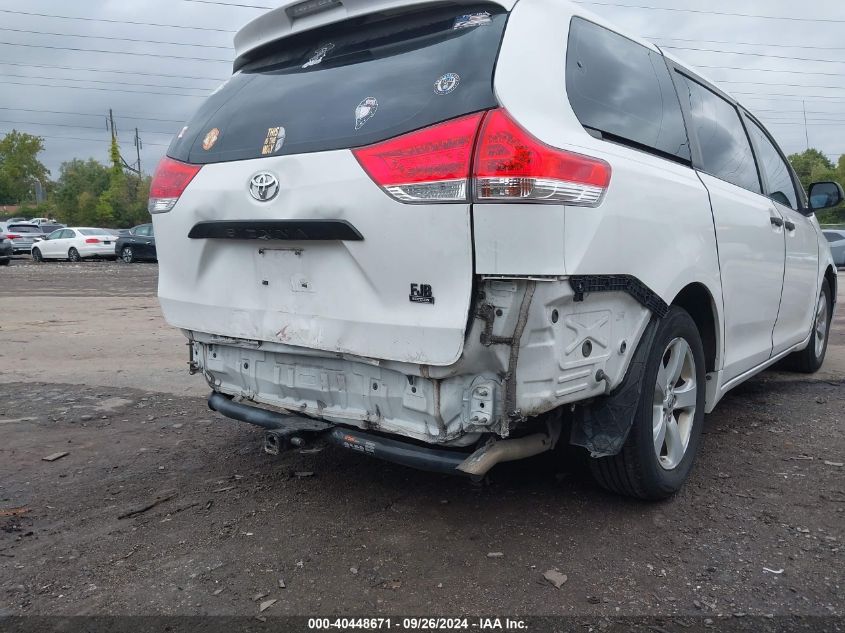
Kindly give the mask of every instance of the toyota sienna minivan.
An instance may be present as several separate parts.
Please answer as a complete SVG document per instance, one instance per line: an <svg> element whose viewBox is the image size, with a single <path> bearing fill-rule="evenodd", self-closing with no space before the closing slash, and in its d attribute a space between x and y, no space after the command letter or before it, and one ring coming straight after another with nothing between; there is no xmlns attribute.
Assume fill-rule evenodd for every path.
<svg viewBox="0 0 845 633"><path fill-rule="evenodd" d="M481 477L497 464L573 445L584 449L597 482L614 492L648 500L664 498L679 490L693 466L705 417L729 390L782 359L797 371L816 372L824 361L837 291L836 269L813 211L840 204L844 193L837 183L818 183L806 194L777 143L752 112L690 67L652 44L628 35L569 1L309 0L285 3L238 32L233 76L211 96L174 139L153 180L150 204L158 240L160 301L166 319L190 339L191 370L204 376L212 391L208 404L223 415L265 428L268 453L319 441L417 468Z"/></svg>

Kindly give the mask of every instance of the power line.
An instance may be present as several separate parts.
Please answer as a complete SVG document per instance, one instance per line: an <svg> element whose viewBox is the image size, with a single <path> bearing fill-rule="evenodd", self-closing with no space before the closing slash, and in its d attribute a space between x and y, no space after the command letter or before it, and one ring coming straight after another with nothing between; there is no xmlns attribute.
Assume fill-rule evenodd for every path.
<svg viewBox="0 0 845 633"><path fill-rule="evenodd" d="M88 129L97 130L106 129L105 127L99 126L89 126L66 124L24 121L0 120L0 123L16 125L25 125L42 126L57 127L79 129ZM141 132L147 134L151 134L171 136L175 133L171 131L167 132L144 130L138 130Z"/></svg>
<svg viewBox="0 0 845 633"><path fill-rule="evenodd" d="M739 84L754 85L775 86L786 87L809 88L836 89L845 89L845 85L818 85L814 84L810 85L800 84L791 84L776 82L759 82L735 80L718 80L718 83L723 84Z"/></svg>
<svg viewBox="0 0 845 633"><path fill-rule="evenodd" d="M762 19L826 23L845 23L844 19L812 18L803 18L788 16L774 16L755 14L734 13L669 7L658 7L642 5L633 5L605 2L600 2L589 0L576 0L577 3L585 4L626 8L681 12L701 14Z"/></svg>
<svg viewBox="0 0 845 633"><path fill-rule="evenodd" d="M69 78L33 75L20 75L8 73L2 73L2 76L30 79L40 79L66 81L73 82L82 82L104 84L112 85L116 82L112 80L102 80L75 78ZM125 85L139 87L168 88L177 89L186 89L190 90L201 91L207 94L208 90L203 88L194 88L182 86L136 83L128 83L124 82L120 85Z"/></svg>
<svg viewBox="0 0 845 633"><path fill-rule="evenodd" d="M766 58L781 59L796 61L802 61L845 64L845 60L836 60L813 58L807 58L788 56L775 55L764 53L760 53L733 51L729 51L718 49L689 47L663 46L663 48L674 50L705 52L745 56L764 57Z"/></svg>
<svg viewBox="0 0 845 633"><path fill-rule="evenodd" d="M808 95L794 94L772 93L746 92L741 92L731 91L731 94L747 96L750 98L771 100L771 98L786 97L798 97L798 100L803 100L809 102L819 99L827 99L827 101L815 101L819 103L840 103L845 97L841 96L830 97L822 95Z"/></svg>
<svg viewBox="0 0 845 633"><path fill-rule="evenodd" d="M217 78L154 73L148 73L136 71L114 70L109 70L98 68L94 68L63 66L31 64L16 62L0 61L0 65L39 68L55 70L69 70L111 74L136 75L143 76L172 78L218 82L220 82L224 79Z"/></svg>
<svg viewBox="0 0 845 633"><path fill-rule="evenodd" d="M190 97L197 98L205 98L207 95L196 95L180 93L164 92L154 92L142 90L128 90L113 88L115 89L93 87L73 86L50 85L41 83L37 84L33 84L20 82L15 82L5 81L4 85L14 85L27 86L37 88L51 88L91 90L109 92L117 92L137 94L168 96Z"/></svg>
<svg viewBox="0 0 845 633"><path fill-rule="evenodd" d="M715 69L724 70L734 70L752 72L784 73L787 74L814 75L841 77L843 73L839 72L815 72L791 70L768 69L745 67L718 66L695 64L695 68Z"/></svg>
<svg viewBox="0 0 845 633"><path fill-rule="evenodd" d="M0 107L0 110L13 111L17 111L29 113L41 113L58 114L101 118L107 115L101 114L80 113L76 112L29 109L5 107ZM121 114L119 118L123 119L138 120L159 122L176 123L182 124L185 121L179 120L174 120L155 118L128 116Z"/></svg>
<svg viewBox="0 0 845 633"><path fill-rule="evenodd" d="M119 20L112 19L66 16L51 14L29 12L5 9L0 9L0 13L21 15L69 20L97 22L115 24L122 24L144 26L179 29L218 32L223 33L234 33L237 31L216 28L189 26L144 22Z"/></svg>
<svg viewBox="0 0 845 633"><path fill-rule="evenodd" d="M212 62L225 63L230 64L231 60L178 56L148 53L144 53L125 51L121 51L64 47L7 42L0 41L0 45L5 45L19 47L36 48L82 52L103 53L113 55L127 55L145 57L152 57L183 60Z"/></svg>
<svg viewBox="0 0 845 633"><path fill-rule="evenodd" d="M262 6L256 5L252 5L233 3L229 3L216 0L184 0L182 1L191 2L205 4L220 5L230 7L244 8L261 9L266 9L268 10L278 8L276 7Z"/></svg>
<svg viewBox="0 0 845 633"><path fill-rule="evenodd" d="M108 139L102 139L85 138L36 134L32 135L43 138L69 140L78 141L86 141L90 142L101 143L106 147L109 143ZM145 145L164 147L169 147L169 144L159 143L145 143ZM20 130L0 130L0 134L8 134L14 131L20 132Z"/></svg>
<svg viewBox="0 0 845 633"><path fill-rule="evenodd" d="M781 48L796 48L820 50L841 50L845 51L845 47L815 46L782 44L755 42L742 42L722 40L703 40L679 38L667 37L657 37L651 36L644 39L659 41L675 41L697 43L720 44L730 44L746 46L755 46Z"/></svg>
<svg viewBox="0 0 845 633"><path fill-rule="evenodd" d="M222 46L202 44L194 44L182 42L151 40L137 39L120 37L61 33L0 27L0 31L5 31L19 33L42 35L66 37L73 37L89 39L95 39L112 40L163 45L183 46L205 48L209 48L227 50L231 50L232 46Z"/></svg>

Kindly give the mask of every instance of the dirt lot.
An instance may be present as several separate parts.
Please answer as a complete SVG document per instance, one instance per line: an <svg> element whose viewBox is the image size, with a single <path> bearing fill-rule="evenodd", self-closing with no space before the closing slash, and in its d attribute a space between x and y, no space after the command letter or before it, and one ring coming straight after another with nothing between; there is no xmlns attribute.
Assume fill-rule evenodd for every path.
<svg viewBox="0 0 845 633"><path fill-rule="evenodd" d="M561 464L539 461L498 469L488 485L408 470L334 450L272 458L260 452L260 433L207 410L203 380L187 376L184 338L162 323L154 296L156 266L101 263L35 265L17 260L0 277L0 615L112 614L257 615L261 601L276 599L264 614L420 614L737 615L845 615L845 437L845 309L838 316L826 371L810 380L770 371L737 390L708 418L703 450L689 486L670 503L647 505L609 496ZM542 579L553 568L569 576L560 590ZM50 463L41 458L66 450L70 454Z"/></svg>

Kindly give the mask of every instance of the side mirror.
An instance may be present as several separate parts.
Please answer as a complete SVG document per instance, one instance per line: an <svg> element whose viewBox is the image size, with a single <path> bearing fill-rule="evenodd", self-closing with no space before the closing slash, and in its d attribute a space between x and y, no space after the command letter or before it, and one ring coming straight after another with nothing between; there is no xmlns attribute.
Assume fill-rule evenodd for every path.
<svg viewBox="0 0 845 633"><path fill-rule="evenodd" d="M845 201L845 192L840 184L833 182L819 182L811 185L809 191L810 208L814 211L818 211L833 208Z"/></svg>

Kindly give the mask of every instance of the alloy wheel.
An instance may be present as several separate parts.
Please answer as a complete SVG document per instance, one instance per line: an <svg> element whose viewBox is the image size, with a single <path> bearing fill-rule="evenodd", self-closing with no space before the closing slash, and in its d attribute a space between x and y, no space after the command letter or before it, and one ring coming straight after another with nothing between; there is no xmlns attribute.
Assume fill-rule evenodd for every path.
<svg viewBox="0 0 845 633"><path fill-rule="evenodd" d="M653 411L653 438L655 454L661 467L667 470L673 470L681 464L690 442L696 412L698 389L695 357L689 344L681 337L670 342L662 355L654 392Z"/></svg>
<svg viewBox="0 0 845 633"><path fill-rule="evenodd" d="M820 298L815 322L814 333L814 340L816 357L820 358L824 351L828 330L828 309L826 296L823 292Z"/></svg>

